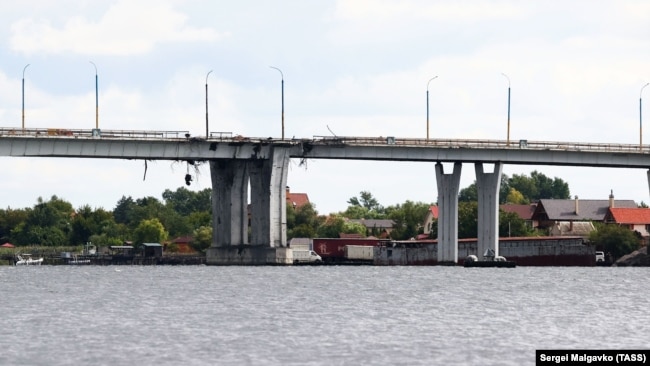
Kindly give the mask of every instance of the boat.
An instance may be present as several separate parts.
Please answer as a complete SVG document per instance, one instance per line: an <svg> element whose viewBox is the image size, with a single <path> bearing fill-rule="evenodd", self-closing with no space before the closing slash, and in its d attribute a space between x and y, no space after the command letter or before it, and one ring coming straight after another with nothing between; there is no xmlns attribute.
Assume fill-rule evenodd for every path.
<svg viewBox="0 0 650 366"><path fill-rule="evenodd" d="M41 265L43 261L43 258L33 259L30 254L22 253L24 254L17 254L16 257L15 264L16 266L25 265Z"/></svg>
<svg viewBox="0 0 650 366"><path fill-rule="evenodd" d="M482 260L478 260L477 255L470 255L466 257L463 264L465 268L516 268L516 263L512 261L507 261L505 257L501 256L495 256L495 252L491 249L487 249L483 256L486 259Z"/></svg>

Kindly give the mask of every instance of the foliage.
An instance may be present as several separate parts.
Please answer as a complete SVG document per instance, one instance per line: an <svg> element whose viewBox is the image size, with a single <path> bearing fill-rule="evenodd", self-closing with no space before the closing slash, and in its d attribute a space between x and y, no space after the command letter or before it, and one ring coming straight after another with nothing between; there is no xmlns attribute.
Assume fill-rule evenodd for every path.
<svg viewBox="0 0 650 366"><path fill-rule="evenodd" d="M212 240L213 228L209 226L202 226L194 230L193 235L193 239L189 244L191 248L198 252L203 253L212 245Z"/></svg>
<svg viewBox="0 0 650 366"><path fill-rule="evenodd" d="M351 222L339 214L332 214L326 218L324 223L318 227L317 233L318 237L325 238L338 238L340 233L352 234L355 233L357 234L366 235L366 227L359 223Z"/></svg>
<svg viewBox="0 0 650 366"><path fill-rule="evenodd" d="M504 174L502 176L499 195L499 201L501 204L506 203L518 203L525 204L538 201L541 199L570 199L570 193L568 184L561 179L556 177L552 179L535 170L531 172L530 176L514 174L511 178ZM460 190L459 197L459 202L470 202L478 200L476 181L469 186Z"/></svg>
<svg viewBox="0 0 650 366"><path fill-rule="evenodd" d="M163 225L158 219L154 218L153 219L145 220L141 221L140 223L134 231L134 243L138 246L143 243L162 243L168 238L168 234Z"/></svg>
<svg viewBox="0 0 650 366"><path fill-rule="evenodd" d="M400 205L390 206L386 208L388 218L393 220L394 226L390 237L397 240L404 240L414 238L419 234L423 233L423 229L422 225L431 205L423 202L413 202L407 200L404 204Z"/></svg>
<svg viewBox="0 0 650 366"><path fill-rule="evenodd" d="M535 230L524 220L515 213L511 212L507 212L500 210L499 213L499 237L522 237L531 236L535 234Z"/></svg>
<svg viewBox="0 0 650 366"><path fill-rule="evenodd" d="M360 219L364 218L369 219L381 219L385 218L385 211L383 207L371 193L367 191L360 191L360 197L352 197L346 202L350 205L346 211L346 217L351 218ZM347 216L348 211L353 216Z"/></svg>
<svg viewBox="0 0 650 366"><path fill-rule="evenodd" d="M458 211L458 238L476 238L478 230L478 202L459 202Z"/></svg>
<svg viewBox="0 0 650 366"><path fill-rule="evenodd" d="M296 208L290 205L286 205L287 217L287 239L302 237L300 238L311 238L315 237L318 228L325 219L319 217L314 205L310 203L308 203Z"/></svg>
<svg viewBox="0 0 650 366"><path fill-rule="evenodd" d="M615 224L609 224L595 223L596 230L592 231L589 236L589 240L598 247L603 249L606 253L610 253L613 258L619 258L634 251L640 247L640 235L622 226Z"/></svg>

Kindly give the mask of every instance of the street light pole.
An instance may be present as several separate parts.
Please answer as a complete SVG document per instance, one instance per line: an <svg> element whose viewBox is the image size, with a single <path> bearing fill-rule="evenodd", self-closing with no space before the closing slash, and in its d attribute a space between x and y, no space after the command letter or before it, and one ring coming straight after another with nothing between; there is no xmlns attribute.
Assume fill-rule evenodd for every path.
<svg viewBox="0 0 650 366"><path fill-rule="evenodd" d="M426 130L426 136L427 142L429 139L429 83L433 80L437 78L439 76L434 76L427 82L426 97L426 106L427 118L426 123L427 121Z"/></svg>
<svg viewBox="0 0 650 366"><path fill-rule="evenodd" d="M279 68L272 66L269 67L279 71L281 75L281 88L282 108L282 130L281 137L283 141L284 139L284 131L285 127L284 118L284 80L282 71Z"/></svg>
<svg viewBox="0 0 650 366"><path fill-rule="evenodd" d="M210 138L209 137L208 117L208 77L212 71L211 69L207 74L206 77L205 91L206 99L206 139Z"/></svg>
<svg viewBox="0 0 650 366"><path fill-rule="evenodd" d="M98 77L97 68L94 62L90 61L90 63L94 66L95 70L95 86L96 104L96 129L98 129Z"/></svg>
<svg viewBox="0 0 650 366"><path fill-rule="evenodd" d="M24 67L23 71L22 82L22 129L24 132L25 126L25 101L24 103L25 95L25 91L24 93L25 85L25 71L28 66L30 66L30 64L28 64Z"/></svg>
<svg viewBox="0 0 650 366"><path fill-rule="evenodd" d="M500 73L507 79L508 83L508 96L507 117L507 146L511 145L510 144L510 105L511 93L510 80L508 76L504 73Z"/></svg>
<svg viewBox="0 0 650 366"><path fill-rule="evenodd" d="M639 147L641 151L642 149L642 95L644 88L648 86L650 83L646 83L641 89L640 93L639 104L639 111L640 131L640 145Z"/></svg>

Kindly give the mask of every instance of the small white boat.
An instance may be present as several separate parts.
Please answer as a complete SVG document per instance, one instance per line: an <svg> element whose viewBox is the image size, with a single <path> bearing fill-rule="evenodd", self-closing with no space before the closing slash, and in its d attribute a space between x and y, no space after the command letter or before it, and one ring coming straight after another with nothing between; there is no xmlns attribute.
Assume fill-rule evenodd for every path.
<svg viewBox="0 0 650 366"><path fill-rule="evenodd" d="M31 254L27 254L23 253L25 254L17 254L16 257L15 265L17 266L24 265L41 265L43 261L43 257L36 259L31 258Z"/></svg>

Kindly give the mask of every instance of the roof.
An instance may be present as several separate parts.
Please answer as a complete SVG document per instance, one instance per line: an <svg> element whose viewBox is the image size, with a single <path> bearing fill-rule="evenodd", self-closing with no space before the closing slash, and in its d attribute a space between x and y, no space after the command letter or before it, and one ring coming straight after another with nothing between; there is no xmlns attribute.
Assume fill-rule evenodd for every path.
<svg viewBox="0 0 650 366"><path fill-rule="evenodd" d="M350 219L349 222L359 223L370 229L375 228L393 228L394 224L394 221L389 219Z"/></svg>
<svg viewBox="0 0 650 366"><path fill-rule="evenodd" d="M557 199L541 199L538 204L532 218L542 219L541 215L546 214L549 220L556 221L569 221L582 220L603 221L609 209L609 200L574 200L570 199L565 200ZM637 206L633 200L614 200L614 207L621 208L636 208ZM578 211L576 214L576 201L578 206Z"/></svg>
<svg viewBox="0 0 650 366"><path fill-rule="evenodd" d="M627 208L615 207L613 208L609 208L609 212L607 216L612 221L619 224L650 224L650 208Z"/></svg>
<svg viewBox="0 0 650 366"><path fill-rule="evenodd" d="M500 205L500 209L505 212L515 213L519 217L524 220L531 220L537 206L537 202L533 204L508 204Z"/></svg>
<svg viewBox="0 0 650 366"><path fill-rule="evenodd" d="M554 227L551 233L555 235L568 236L577 236L586 237L595 229L592 223L588 221L584 222L573 222L564 221L560 222L556 222Z"/></svg>
<svg viewBox="0 0 650 366"><path fill-rule="evenodd" d="M339 238L352 239L360 239L365 237L364 235L356 233L339 233Z"/></svg>
<svg viewBox="0 0 650 366"><path fill-rule="evenodd" d="M161 247L163 246L159 243L142 243L143 246L148 247Z"/></svg>
<svg viewBox="0 0 650 366"><path fill-rule="evenodd" d="M309 203L310 203L308 196L306 193L293 193L287 192L286 197L287 204L292 206L293 207L297 208Z"/></svg>
<svg viewBox="0 0 650 366"><path fill-rule="evenodd" d="M439 208L440 207L433 205L429 207L429 213L431 213L432 217L436 219L438 218L439 212Z"/></svg>
<svg viewBox="0 0 650 366"><path fill-rule="evenodd" d="M188 243L192 242L193 238L192 236L185 236L181 237L178 237L173 240L172 239L172 243L177 243L175 244L182 243Z"/></svg>

